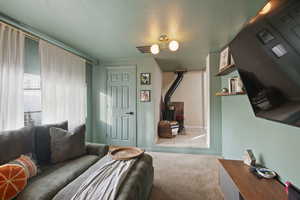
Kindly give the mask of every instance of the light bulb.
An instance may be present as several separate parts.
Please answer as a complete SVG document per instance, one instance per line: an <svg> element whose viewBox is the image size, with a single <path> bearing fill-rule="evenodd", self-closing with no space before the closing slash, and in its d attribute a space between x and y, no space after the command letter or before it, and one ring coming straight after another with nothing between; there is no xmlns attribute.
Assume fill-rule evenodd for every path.
<svg viewBox="0 0 300 200"><path fill-rule="evenodd" d="M271 9L272 7L272 3L270 2L268 2L264 7L259 13L259 14L263 15L268 13Z"/></svg>
<svg viewBox="0 0 300 200"><path fill-rule="evenodd" d="M174 40L169 43L169 47L170 51L177 51L179 47L179 43L176 41Z"/></svg>
<svg viewBox="0 0 300 200"><path fill-rule="evenodd" d="M159 45L157 44L153 44L150 49L151 53L155 55L159 53L160 51Z"/></svg>

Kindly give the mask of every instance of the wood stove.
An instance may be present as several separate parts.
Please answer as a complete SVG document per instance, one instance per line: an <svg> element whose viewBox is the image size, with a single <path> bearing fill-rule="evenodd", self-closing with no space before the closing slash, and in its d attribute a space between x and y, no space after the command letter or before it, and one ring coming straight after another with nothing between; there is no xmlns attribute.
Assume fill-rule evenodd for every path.
<svg viewBox="0 0 300 200"><path fill-rule="evenodd" d="M174 72L178 75L165 95L163 104L164 104L162 111L163 116L163 120L159 123L159 136L162 137L173 137L177 135L177 134L174 134L175 130L177 132L182 132L184 128L184 103L182 102L170 102L171 98L175 91L176 90L183 79L184 74L187 70L177 70Z"/></svg>

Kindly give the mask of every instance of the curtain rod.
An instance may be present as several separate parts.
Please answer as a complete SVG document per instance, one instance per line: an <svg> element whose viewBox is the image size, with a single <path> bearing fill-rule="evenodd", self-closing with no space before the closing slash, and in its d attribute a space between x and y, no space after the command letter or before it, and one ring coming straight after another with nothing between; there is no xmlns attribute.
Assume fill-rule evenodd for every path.
<svg viewBox="0 0 300 200"><path fill-rule="evenodd" d="M37 37L33 35L23 31L9 24L2 21L0 21L0 24L2 24L9 27L14 30L20 32L22 32L25 36L26 37L31 39L35 41L39 41L40 39Z"/></svg>
<svg viewBox="0 0 300 200"><path fill-rule="evenodd" d="M94 64L99 64L99 61L96 59L71 47L66 45L62 42L52 38L47 35L42 33L27 25L15 20L10 17L5 15L0 12L0 23L2 23L18 31L19 31L23 32L26 37L36 41L43 40L45 41L61 48L84 59L85 59L87 63Z"/></svg>

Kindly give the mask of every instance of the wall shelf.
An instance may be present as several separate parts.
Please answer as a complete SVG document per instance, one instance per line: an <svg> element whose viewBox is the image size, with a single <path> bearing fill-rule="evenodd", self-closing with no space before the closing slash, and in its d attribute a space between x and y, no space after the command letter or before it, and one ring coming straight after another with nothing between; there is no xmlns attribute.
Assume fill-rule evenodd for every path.
<svg viewBox="0 0 300 200"><path fill-rule="evenodd" d="M216 75L217 76L223 76L228 74L236 70L235 64L230 64L232 65L229 65L220 70Z"/></svg>
<svg viewBox="0 0 300 200"><path fill-rule="evenodd" d="M229 96L242 95L246 95L246 92L238 92L234 93L224 92L220 92L216 93L216 96Z"/></svg>

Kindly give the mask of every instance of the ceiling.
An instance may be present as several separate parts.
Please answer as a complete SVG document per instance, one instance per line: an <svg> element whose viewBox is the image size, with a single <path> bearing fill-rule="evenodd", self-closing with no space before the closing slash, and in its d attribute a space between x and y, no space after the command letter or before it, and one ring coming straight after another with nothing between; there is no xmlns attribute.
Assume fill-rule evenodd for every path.
<svg viewBox="0 0 300 200"><path fill-rule="evenodd" d="M135 46L147 45L156 42L160 34L167 34L171 39L175 39L179 41L181 46L177 52L173 53L166 51L154 56L164 71L170 71L175 69L180 66L190 69L201 69L205 63L205 58L209 51L217 51L229 42L241 28L243 24L263 6L266 0L145 0L26 0L0 0L0 12L5 14L31 26L46 34L86 53L100 60L100 62L110 61L121 58L140 57L145 56L138 51Z"/></svg>

